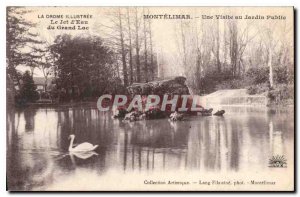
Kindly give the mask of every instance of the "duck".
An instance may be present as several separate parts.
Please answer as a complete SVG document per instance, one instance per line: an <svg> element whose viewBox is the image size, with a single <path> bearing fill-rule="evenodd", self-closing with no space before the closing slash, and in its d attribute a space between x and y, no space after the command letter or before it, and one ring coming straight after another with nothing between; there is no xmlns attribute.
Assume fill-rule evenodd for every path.
<svg viewBox="0 0 300 197"><path fill-rule="evenodd" d="M75 135L73 134L69 136L70 142L69 148L69 152L73 153L76 152L85 152L94 151L98 146L99 145L94 145L90 143L86 142L80 144L73 148L73 144L75 137Z"/></svg>

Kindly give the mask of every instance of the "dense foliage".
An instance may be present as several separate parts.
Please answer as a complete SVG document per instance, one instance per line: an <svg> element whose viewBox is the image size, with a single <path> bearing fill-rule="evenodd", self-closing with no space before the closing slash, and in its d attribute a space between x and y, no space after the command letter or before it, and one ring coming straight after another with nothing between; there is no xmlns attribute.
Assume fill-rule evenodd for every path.
<svg viewBox="0 0 300 197"><path fill-rule="evenodd" d="M49 48L55 59L54 63L57 89L61 91L60 94L61 100L80 99L91 97L96 97L102 95L103 93L119 91L122 87L120 79L115 75L113 67L114 61L114 54L108 47L104 46L101 38L95 36L77 37L72 37L69 35L65 34L57 37L54 42Z"/></svg>
<svg viewBox="0 0 300 197"><path fill-rule="evenodd" d="M21 84L20 89L17 93L15 97L16 103L17 105L22 106L28 103L35 102L39 97L39 95L37 91L36 90L36 85L35 85L32 77L28 70L26 71L21 78Z"/></svg>

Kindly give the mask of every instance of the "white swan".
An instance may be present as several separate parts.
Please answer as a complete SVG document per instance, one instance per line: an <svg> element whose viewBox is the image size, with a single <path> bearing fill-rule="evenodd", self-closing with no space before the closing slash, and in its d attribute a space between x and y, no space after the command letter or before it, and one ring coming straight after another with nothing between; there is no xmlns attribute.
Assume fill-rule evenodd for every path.
<svg viewBox="0 0 300 197"><path fill-rule="evenodd" d="M95 150L98 146L99 145L92 145L91 143L85 142L80 144L73 148L73 142L75 138L75 134L74 136L73 134L69 136L69 140L70 138L71 140L69 147L69 152L86 152Z"/></svg>

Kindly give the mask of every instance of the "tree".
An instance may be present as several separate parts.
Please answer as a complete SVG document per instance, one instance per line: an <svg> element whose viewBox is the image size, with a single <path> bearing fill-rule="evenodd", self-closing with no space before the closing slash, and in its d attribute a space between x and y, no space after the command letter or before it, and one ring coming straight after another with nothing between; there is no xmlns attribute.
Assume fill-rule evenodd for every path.
<svg viewBox="0 0 300 197"><path fill-rule="evenodd" d="M120 67L120 75L123 75L124 83L126 86L135 82L143 82L153 78L151 75L150 71L152 72L151 68L154 63L153 53L153 49L152 36L150 39L149 30L150 26L146 20L142 21L142 13L146 13L144 8L141 12L139 8L136 7L131 9L129 8L113 8L109 9L109 12L105 13L105 18L107 21L107 23L97 23L96 26L99 26L99 30L104 37L105 46L106 45L112 48L117 57L116 61L116 65L124 65Z"/></svg>
<svg viewBox="0 0 300 197"><path fill-rule="evenodd" d="M107 46L112 50L114 51L115 66L118 73L123 79L123 82L126 87L129 84L128 81L127 56L128 51L128 47L126 41L126 26L128 22L128 17L126 23L125 16L123 13L123 9L119 7L120 8L113 8L109 9L109 12L105 13L105 18L107 21L107 23L97 23L98 27L99 25L99 30L103 35L102 37L105 44ZM129 64L129 68L133 66ZM118 66L123 65L120 67Z"/></svg>
<svg viewBox="0 0 300 197"><path fill-rule="evenodd" d="M130 76L130 84L134 83L133 82L133 62L132 47L132 40L131 25L130 17L129 6L127 9L127 21L128 31L129 47L129 60Z"/></svg>
<svg viewBox="0 0 300 197"><path fill-rule="evenodd" d="M36 86L34 83L33 78L28 70L23 75L21 81L22 79L22 82L19 93L16 96L16 101L18 105L24 105L29 102L35 102L39 97L38 93L36 90Z"/></svg>
<svg viewBox="0 0 300 197"><path fill-rule="evenodd" d="M238 56L238 36L237 38L238 30L236 21L232 21L228 23L229 25L229 31L230 49L230 59L231 69L231 73L233 77L236 77L237 66Z"/></svg>
<svg viewBox="0 0 300 197"><path fill-rule="evenodd" d="M21 7L7 7L6 18L6 49L7 55L6 59L7 63L7 75L9 76L20 85L20 79L17 73L16 67L20 65L35 65L32 67L36 67L35 61L39 57L34 52L34 45L44 43L37 39L38 35L29 31L36 25L26 20L21 16L29 12L29 11ZM30 48L28 50L24 50L28 47Z"/></svg>
<svg viewBox="0 0 300 197"><path fill-rule="evenodd" d="M140 25L139 24L138 9L136 7L135 9L135 39L136 55L136 62L137 78L137 82L141 82L141 78L140 65L140 53L139 36L139 29Z"/></svg>
<svg viewBox="0 0 300 197"><path fill-rule="evenodd" d="M127 70L126 59L126 55L124 43L124 37L122 21L121 10L119 7L118 12L119 25L120 41L121 49L122 59L123 69L124 85L127 86L128 86L128 79Z"/></svg>
<svg viewBox="0 0 300 197"><path fill-rule="evenodd" d="M144 18L143 22L143 26L144 40L144 68L145 72L144 74L146 82L148 82L148 59L147 61L148 57L147 42L147 32L146 25L146 21ZM143 7L143 15L145 14L144 9Z"/></svg>
<svg viewBox="0 0 300 197"><path fill-rule="evenodd" d="M217 22L216 27L217 25L216 32L216 56L217 66L218 72L221 72L221 68L220 57L220 39L219 24L219 20L217 20Z"/></svg>
<svg viewBox="0 0 300 197"><path fill-rule="evenodd" d="M149 37L150 51L150 64L151 76L151 80L154 80L154 75L155 77L154 70L155 70L154 67L154 59L153 48L152 33L151 24L151 20L148 20ZM148 15L149 13L149 8L148 10Z"/></svg>
<svg viewBox="0 0 300 197"><path fill-rule="evenodd" d="M183 65L186 70L187 67L187 56L186 41L186 35L184 29L185 29L183 21L181 19L180 24L180 28L181 38L183 53Z"/></svg>
<svg viewBox="0 0 300 197"><path fill-rule="evenodd" d="M276 39L274 35L274 30L277 25L279 26L278 22L275 23L266 25L262 28L261 35L264 44L267 52L267 65L269 69L269 82L270 88L273 88L274 84L274 75L273 73L274 67L273 63L274 64L273 60L274 56L274 50L276 47L279 41L279 39Z"/></svg>
<svg viewBox="0 0 300 197"><path fill-rule="evenodd" d="M39 67L39 68L42 72L45 79L44 85L45 89L46 92L47 90L48 80L49 76L53 73L53 69L55 69L54 63L55 59L54 59L53 55L50 50L50 47L48 47L46 51L44 53L43 60L40 62Z"/></svg>
<svg viewBox="0 0 300 197"><path fill-rule="evenodd" d="M57 84L58 88L67 90L71 92L70 99L81 98L93 96L98 96L109 90L110 86L115 79L113 67L114 54L108 47L104 46L103 41L100 37L94 36L80 36L72 37L69 35L65 34L63 35L57 36L54 42L50 47L53 57L55 57L55 65L57 65Z"/></svg>

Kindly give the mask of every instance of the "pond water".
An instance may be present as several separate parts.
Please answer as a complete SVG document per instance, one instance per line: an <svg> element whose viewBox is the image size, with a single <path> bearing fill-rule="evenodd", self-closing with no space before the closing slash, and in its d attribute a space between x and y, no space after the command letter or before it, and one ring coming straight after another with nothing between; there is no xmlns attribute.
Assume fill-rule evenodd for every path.
<svg viewBox="0 0 300 197"><path fill-rule="evenodd" d="M63 189L63 183L72 180L77 183L83 182L90 177L96 180L100 180L112 171L121 176L143 173L148 175L160 173L163 177L164 173L175 172L191 173L195 172L208 173L233 172L241 172L253 169L257 171L265 171L269 169L268 164L270 158L275 155L284 155L289 165L293 164L294 114L293 109L277 110L272 110L262 107L222 107L226 112L224 117L210 116L206 117L198 116L188 117L185 121L171 122L166 119L139 121L129 123L111 118L111 112L99 112L97 108L87 107L31 108L19 111L15 109L7 110L7 182L9 190L45 190L53 188ZM75 144L86 142L99 145L95 152L88 154L68 154L69 141L67 137L71 134L75 134ZM104 189L96 186L92 189Z"/></svg>

